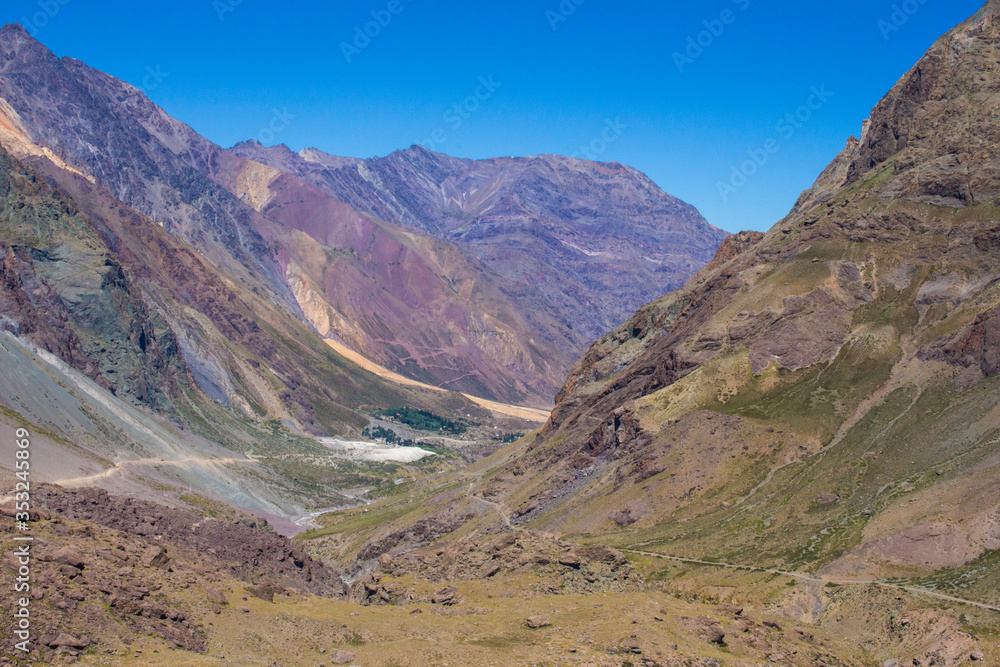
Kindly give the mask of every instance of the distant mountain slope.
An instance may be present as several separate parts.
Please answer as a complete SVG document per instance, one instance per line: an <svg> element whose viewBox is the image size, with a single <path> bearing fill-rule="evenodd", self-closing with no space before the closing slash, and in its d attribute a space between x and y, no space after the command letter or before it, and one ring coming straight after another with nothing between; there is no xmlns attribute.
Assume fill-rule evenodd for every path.
<svg viewBox="0 0 1000 667"><path fill-rule="evenodd" d="M141 288L128 268L122 265L81 211L33 171L24 169L0 146L0 316L0 328L28 338L53 353L113 393L169 413L179 393L178 381L185 371L177 340L164 317L146 305Z"/></svg>
<svg viewBox="0 0 1000 667"><path fill-rule="evenodd" d="M232 153L296 174L358 210L456 244L502 279L497 283L529 313L544 313L569 324L584 345L625 320L638 306L680 286L712 256L726 233L708 224L694 208L668 195L637 170L615 163L600 163L549 155L533 157L472 160L454 158L416 146L384 157L362 160L333 157L311 148L297 155L284 146L266 148L255 142L245 142L230 149Z"/></svg>
<svg viewBox="0 0 1000 667"><path fill-rule="evenodd" d="M861 580L892 577L945 594L998 606L1000 531L1000 257L1000 0L991 0L978 14L939 40L875 108L860 140L853 139L790 213L766 234L746 233L728 238L713 261L682 289L641 308L629 321L594 344L572 372L543 431L484 462L466 496L441 505L439 516L458 517L486 499L517 526L649 552ZM829 602L821 586L803 585L785 601L791 614L820 617ZM375 545L387 534L404 534L416 514L355 538ZM475 519L480 530L496 530L496 514Z"/></svg>
<svg viewBox="0 0 1000 667"><path fill-rule="evenodd" d="M273 222L275 245L282 249L275 256L304 315L322 337L337 339L364 356L416 380L485 398L504 398L507 402L547 408L573 357L565 325L544 316L530 319L523 308L504 294L478 261L466 257L450 244L384 222L356 210L293 175L247 161L240 172L218 174L219 180Z"/></svg>

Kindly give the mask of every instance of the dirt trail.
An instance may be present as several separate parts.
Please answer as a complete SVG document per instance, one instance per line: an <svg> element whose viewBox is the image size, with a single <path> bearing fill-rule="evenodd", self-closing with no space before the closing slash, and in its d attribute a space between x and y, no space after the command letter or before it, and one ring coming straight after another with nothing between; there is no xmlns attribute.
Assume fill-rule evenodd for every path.
<svg viewBox="0 0 1000 667"><path fill-rule="evenodd" d="M833 584L841 586L858 585L868 586L873 585L896 590L904 591L937 599L975 607L991 611L1000 612L1000 607L955 597L918 587L900 585L880 580L834 579L836 578L819 577L805 573L755 567L751 566L686 558L638 550L630 548L620 548L621 551L678 562L777 575L790 577L799 581L812 583Z"/></svg>
<svg viewBox="0 0 1000 667"><path fill-rule="evenodd" d="M368 371L382 378L401 385L420 388L443 393L447 390L408 378L385 368L375 363L333 339L325 339L325 342L339 354ZM477 397L467 394L461 394L466 398L489 411L537 423L543 423L548 420L551 413L540 409L509 405Z"/></svg>
<svg viewBox="0 0 1000 667"><path fill-rule="evenodd" d="M147 459L120 461L115 463L115 466L98 473L87 476L57 480L51 482L61 486L82 486L111 476L117 473L124 475L129 467L185 466L190 464L203 465L256 464L255 460L244 458L213 458L189 457L185 458L168 460L162 459Z"/></svg>
<svg viewBox="0 0 1000 667"><path fill-rule="evenodd" d="M472 492L475 481L469 483L467 494L469 498L475 501L486 505L497 512L501 518L506 528L518 532L525 530L513 524L509 516L499 504L474 495Z"/></svg>

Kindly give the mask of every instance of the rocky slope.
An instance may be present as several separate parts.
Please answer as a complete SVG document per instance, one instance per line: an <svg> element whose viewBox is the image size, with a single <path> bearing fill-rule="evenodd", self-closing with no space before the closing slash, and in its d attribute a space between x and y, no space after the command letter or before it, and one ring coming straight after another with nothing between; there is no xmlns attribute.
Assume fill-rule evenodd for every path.
<svg viewBox="0 0 1000 667"><path fill-rule="evenodd" d="M172 649L182 649L192 655L205 654L211 617L221 615L223 607L237 602L230 591L235 583L238 591L267 601L292 593L327 597L344 596L346 591L338 573L315 561L293 544L271 531L265 522L241 514L211 520L190 511L168 509L154 503L113 496L94 489L67 491L54 487L37 487L32 564L37 568L31 593L34 626L45 631L32 639L33 655L23 657L51 662L98 651L111 656L145 636L155 636ZM2 631L4 660L19 658L6 622ZM0 506L0 528L6 534L14 529L12 504ZM6 575L17 559L7 556L0 567Z"/></svg>
<svg viewBox="0 0 1000 667"><path fill-rule="evenodd" d="M0 146L0 313L3 329L24 337L51 351L114 394L130 397L135 401L169 413L179 393L178 376L183 376L184 366L175 336L162 316L147 307L140 288L129 271L108 248L82 212L33 171L24 169Z"/></svg>
<svg viewBox="0 0 1000 667"><path fill-rule="evenodd" d="M220 180L278 226L274 242L282 248L277 257L304 316L322 337L338 340L366 358L421 382L478 396L547 407L573 358L564 325L547 317L530 318L522 305L510 299L479 262L466 258L451 244L414 233L363 214L293 175L249 161L239 174L219 174Z"/></svg>
<svg viewBox="0 0 1000 667"><path fill-rule="evenodd" d="M123 204L99 186L45 158L32 159L34 166L24 167L0 147L0 176L4 194L0 233L5 250L4 328L29 338L113 391L169 416L181 398L178 383L195 385L216 401L251 419L284 419L303 429L345 434L368 423L352 410L366 402L392 404L422 399L405 389L387 385L338 356L301 323L266 297L221 275L203 256L150 219ZM441 397L427 399L440 408Z"/></svg>
<svg viewBox="0 0 1000 667"><path fill-rule="evenodd" d="M708 224L694 208L665 193L637 170L615 163L600 163L549 155L533 157L466 160L431 152L418 146L380 158L363 160L339 159L310 148L297 155L284 146L266 148L255 142L246 142L229 149L233 153L297 175L357 209L439 239L449 240L500 278L499 285L534 321L536 328L548 330L543 314L570 325L574 353L629 317L636 307L680 286L711 257L726 234Z"/></svg>
<svg viewBox="0 0 1000 667"><path fill-rule="evenodd" d="M33 522L32 653L24 657L14 651L9 621L0 625L3 664L199 665L253 663L299 665L470 664L522 665L526 662L622 667L642 663L668 667L718 667L725 664L776 664L837 667L871 665L863 648L830 630L779 617L759 601L738 604L689 599L645 586L617 552L603 547L576 547L529 535L496 537L480 545L460 541L446 549L418 555L457 571L473 561L486 561L488 575L444 585L412 577L408 562L387 560L386 571L358 580L348 591L335 569L320 563L256 519L234 513L210 518L90 490L72 492L41 486ZM952 654L979 652L976 642L949 617L882 595L880 615L860 607L849 593L832 593L840 612L869 622L869 638L881 632L891 644L948 646L937 650L938 664L952 664ZM604 584L603 570L617 571L615 594L588 597L560 592L561 586L583 591L594 581ZM10 505L0 505L0 535L14 531ZM13 576L18 559L9 555L0 561L2 576ZM11 613L10 599L0 602Z"/></svg>

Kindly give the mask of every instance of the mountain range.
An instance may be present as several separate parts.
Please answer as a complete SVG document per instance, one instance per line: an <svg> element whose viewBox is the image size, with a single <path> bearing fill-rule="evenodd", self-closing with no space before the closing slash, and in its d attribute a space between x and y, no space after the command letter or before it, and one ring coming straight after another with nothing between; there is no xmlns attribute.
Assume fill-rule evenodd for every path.
<svg viewBox="0 0 1000 667"><path fill-rule="evenodd" d="M375 188L356 198L332 187L336 167L367 162L306 151L311 163L283 147L225 151L154 105L140 90L71 58L58 58L15 23L0 29L0 160L6 203L3 216L3 327L10 335L4 406L45 431L55 452L70 441L84 448L49 474L51 481L90 479L148 498L150 489L126 472L162 459L186 461L155 471L157 483L179 484L269 517L296 517L304 508L344 503L338 484L345 478L386 481L384 470L367 477L292 463L327 453L314 437L359 439L380 411L406 407L525 429L516 417L535 413L501 406L490 400L547 409L569 366L590 341L656 292L654 272L671 274L663 289L679 284L713 253L723 234L632 169L550 157L495 161L492 176L481 168L463 186L483 199L474 228L495 229L500 210L516 199L524 204L515 231L474 247L520 257L508 265L544 267L545 278L508 275L465 245L414 223L412 213L387 209ZM476 165L414 148L409 152L429 157L427 172L396 184L397 199L426 201L429 187L453 188L451 175L432 161ZM245 455L263 457L264 478L254 465L220 474L212 460L236 460ZM621 230L629 210L642 210L646 231L627 235ZM541 165L566 165L565 183L540 180ZM594 197L597 182L616 195L617 209ZM560 210L552 204L560 188L576 208ZM616 265L623 280L590 278ZM654 257L633 269L636 254ZM35 386L23 382L26 372L39 379ZM586 251L601 245L614 253Z"/></svg>
<svg viewBox="0 0 1000 667"><path fill-rule="evenodd" d="M235 154L295 174L338 199L377 218L393 221L419 233L451 242L473 261L481 262L495 276L504 292L530 314L547 313L576 333L569 341L587 345L628 318L639 306L683 285L689 277L711 258L725 234L707 224L696 209L668 195L637 170L615 163L597 163L551 155L483 160L465 160L434 153L418 146L380 158L346 161L309 148L296 155L284 146L266 147L246 141L229 150Z"/></svg>
<svg viewBox="0 0 1000 667"><path fill-rule="evenodd" d="M623 167L545 158L502 161L464 176L464 162L412 149L426 163L389 193L368 186L360 175L379 160L364 162L312 155L317 163L285 154L286 149L225 151L166 114L137 89L68 57L59 59L15 24L0 32L0 91L10 130L37 151L47 151L122 202L180 238L234 282L256 290L274 306L377 363L429 384L504 402L546 407L579 351L662 288L677 287L713 254L724 234L636 172ZM456 226L433 228L432 219L456 214L432 194L457 188L455 196L482 200L478 208L468 207L465 235L484 237L475 247L455 244ZM536 239L561 251L534 268L528 260L543 250ZM389 207L389 200L413 202L405 211ZM340 163L357 167L354 172L333 173ZM624 216L639 221L625 230ZM401 155L384 160L390 170ZM501 218L508 228L491 232ZM610 194L613 205L597 205Z"/></svg>

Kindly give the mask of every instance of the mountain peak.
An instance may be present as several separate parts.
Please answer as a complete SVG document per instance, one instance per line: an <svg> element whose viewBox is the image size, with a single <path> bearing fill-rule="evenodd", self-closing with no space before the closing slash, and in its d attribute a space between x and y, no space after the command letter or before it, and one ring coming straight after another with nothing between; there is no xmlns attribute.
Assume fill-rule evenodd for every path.
<svg viewBox="0 0 1000 667"><path fill-rule="evenodd" d="M229 150L235 150L241 148L259 148L264 146L259 140L251 138L246 140L240 141L233 145Z"/></svg>
<svg viewBox="0 0 1000 667"><path fill-rule="evenodd" d="M453 157L446 154L431 150L420 144L414 144L408 148L395 151L389 155L415 155L423 157L449 158Z"/></svg>
<svg viewBox="0 0 1000 667"><path fill-rule="evenodd" d="M256 139L251 138L237 143L230 148L228 152L243 158L288 169L287 168L289 161L301 160L300 156L284 144L278 144L271 146L266 146Z"/></svg>
<svg viewBox="0 0 1000 667"><path fill-rule="evenodd" d="M877 181L882 200L903 198L926 203L957 207L1000 197L1000 162L993 156L992 143L1000 130L1000 122L992 112L991 102L996 90L996 62L993 49L1000 40L1000 22L994 19L1000 9L1000 0L991 0L976 15L937 40L924 55L877 104L863 126L860 141L851 142L799 204L815 203L834 194L839 188Z"/></svg>
<svg viewBox="0 0 1000 667"><path fill-rule="evenodd" d="M0 40L9 40L13 38L25 38L35 41L21 23L17 22L11 22L0 27Z"/></svg>
<svg viewBox="0 0 1000 667"><path fill-rule="evenodd" d="M26 28L19 22L11 22L0 27L0 49L4 50L11 49L15 49L19 50L26 47L48 52L48 49L30 34Z"/></svg>
<svg viewBox="0 0 1000 667"><path fill-rule="evenodd" d="M9 70L10 63L17 61L25 64L43 59L59 60L56 56L46 47L34 38L19 22L5 24L0 30L0 69Z"/></svg>

